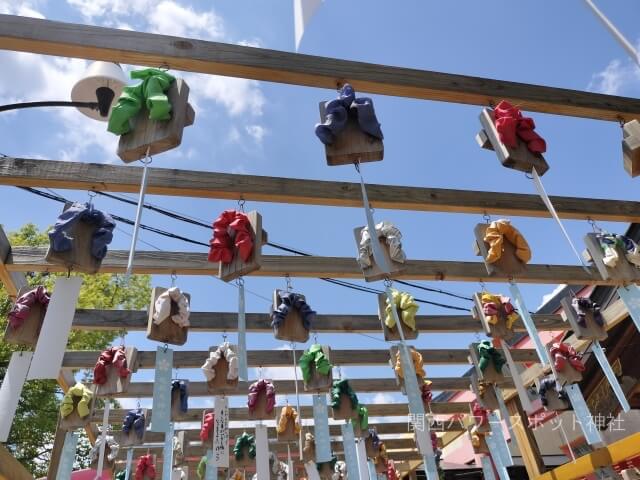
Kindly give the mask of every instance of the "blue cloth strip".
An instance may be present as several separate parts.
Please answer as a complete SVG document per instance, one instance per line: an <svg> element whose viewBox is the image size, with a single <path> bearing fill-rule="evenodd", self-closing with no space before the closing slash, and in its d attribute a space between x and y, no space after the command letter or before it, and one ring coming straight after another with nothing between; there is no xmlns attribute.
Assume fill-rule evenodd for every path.
<svg viewBox="0 0 640 480"><path fill-rule="evenodd" d="M530 338L534 343L536 351L541 362L544 365L550 364L550 360L547 351L540 338L532 318L527 308L519 288L515 282L510 282L510 292L516 303L520 315L526 328L528 334Z"/></svg>
<svg viewBox="0 0 640 480"><path fill-rule="evenodd" d="M316 463L322 463L332 461L332 455L330 443L330 439L328 419L328 412L325 394L317 394L313 396L314 435L315 436L316 456Z"/></svg>
<svg viewBox="0 0 640 480"><path fill-rule="evenodd" d="M628 311L638 331L640 331L640 289L637 285L633 284L631 285L623 286L618 288L617 292Z"/></svg>
<svg viewBox="0 0 640 480"><path fill-rule="evenodd" d="M375 223L369 203L366 187L362 176L360 173L360 181L364 207L367 223L367 227L371 237L371 246L374 259L380 270L384 273L390 274L390 267L387 263L386 259L383 255L379 240L376 234ZM400 326L400 323L396 324Z"/></svg>
<svg viewBox="0 0 640 480"><path fill-rule="evenodd" d="M592 345L592 350L594 353L618 400L624 412L630 412L630 406L613 370L609 363L605 353L598 340L595 340Z"/></svg>
<svg viewBox="0 0 640 480"><path fill-rule="evenodd" d="M489 435L486 435L485 438L494 464L500 480L510 480L507 469L503 463L501 454L497 453L499 449L495 438L493 438L493 434Z"/></svg>
<svg viewBox="0 0 640 480"><path fill-rule="evenodd" d="M153 387L153 403L151 424L149 430L155 432L159 432L163 433L168 431L170 423L171 409L171 380L173 364L173 350L163 347L158 347L156 352L155 375Z"/></svg>
<svg viewBox="0 0 640 480"><path fill-rule="evenodd" d="M133 449L129 448L127 451L127 456L125 470L125 480L129 480L131 477L132 468L133 456Z"/></svg>
<svg viewBox="0 0 640 480"><path fill-rule="evenodd" d="M501 458L501 463L506 466L513 466L514 463L509 450L508 445L503 433L501 421L494 412L490 412L488 415L489 422L492 435L495 439L496 446L498 447L498 452Z"/></svg>
<svg viewBox="0 0 640 480"><path fill-rule="evenodd" d="M376 480L377 478L377 473L375 467L375 463L374 465L373 460L369 459L367 463L368 465L369 470L369 474L370 480Z"/></svg>
<svg viewBox="0 0 640 480"><path fill-rule="evenodd" d="M208 449L206 454L207 460L206 467L205 480L216 480L218 472L218 468L214 465L213 456L213 449Z"/></svg>
<svg viewBox="0 0 640 480"><path fill-rule="evenodd" d="M359 469L354 431L352 423L350 422L341 425L341 430L343 441L345 460L348 476L357 480L359 477Z"/></svg>
<svg viewBox="0 0 640 480"><path fill-rule="evenodd" d="M247 351L246 340L246 325L245 302L245 297L244 280L242 279L238 283L239 302L238 319L238 360L239 380L248 381Z"/></svg>
<svg viewBox="0 0 640 480"><path fill-rule="evenodd" d="M171 423L168 430L165 434L165 439L163 451L163 461L162 476L162 480L171 480L172 476L173 456L173 444L174 428L173 423Z"/></svg>
<svg viewBox="0 0 640 480"><path fill-rule="evenodd" d="M490 457L485 455L481 457L481 463L484 479L485 480L496 480L495 477L492 463Z"/></svg>
<svg viewBox="0 0 640 480"><path fill-rule="evenodd" d="M58 468L56 479L61 480L70 480L75 460L76 450L78 439L78 433L66 432L65 438Z"/></svg>
<svg viewBox="0 0 640 480"><path fill-rule="evenodd" d="M603 442L596 425L594 424L593 419L578 384L574 384L563 387L570 401L574 411L574 413L586 439L590 445L595 445Z"/></svg>

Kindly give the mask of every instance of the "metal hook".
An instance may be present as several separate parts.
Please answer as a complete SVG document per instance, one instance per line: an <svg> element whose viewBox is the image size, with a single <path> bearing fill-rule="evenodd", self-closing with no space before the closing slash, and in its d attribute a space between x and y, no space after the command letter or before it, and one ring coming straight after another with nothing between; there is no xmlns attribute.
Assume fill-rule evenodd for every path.
<svg viewBox="0 0 640 480"><path fill-rule="evenodd" d="M162 350L166 353L168 349L169 348L168 343L165 342L164 345L164 350Z"/></svg>
<svg viewBox="0 0 640 480"><path fill-rule="evenodd" d="M223 343L226 343L227 341L227 336L228 338L226 331L224 331L222 335L223 341Z"/></svg>
<svg viewBox="0 0 640 480"><path fill-rule="evenodd" d="M72 269L70 266L67 271L67 278L70 278L70 276Z"/></svg>
<svg viewBox="0 0 640 480"><path fill-rule="evenodd" d="M175 271L171 273L171 286L172 288L175 287L176 282L177 278Z"/></svg>
<svg viewBox="0 0 640 480"><path fill-rule="evenodd" d="M360 168L360 160L359 158L355 160L354 161L353 163L356 170L359 174L361 173Z"/></svg>
<svg viewBox="0 0 640 480"><path fill-rule="evenodd" d="M244 286L244 282L245 284L243 277L238 277L236 280L236 284L239 288L240 287Z"/></svg>
<svg viewBox="0 0 640 480"><path fill-rule="evenodd" d="M390 288L393 286L393 281L389 277L385 277L383 282L385 287Z"/></svg>
<svg viewBox="0 0 640 480"><path fill-rule="evenodd" d="M95 191L91 190L88 191L89 200L89 204L91 207L93 203L93 199L97 194Z"/></svg>
<svg viewBox="0 0 640 480"><path fill-rule="evenodd" d="M141 158L140 161L145 166L150 164L153 160L152 156L150 156L150 146L148 146L144 158Z"/></svg>
<svg viewBox="0 0 640 480"><path fill-rule="evenodd" d="M242 195L241 195L238 201L238 206L241 212L244 212L244 206L246 202Z"/></svg>
<svg viewBox="0 0 640 480"><path fill-rule="evenodd" d="M292 293L292 284L291 279L289 273L285 274L286 287L286 291L290 293L291 291Z"/></svg>
<svg viewBox="0 0 640 480"><path fill-rule="evenodd" d="M602 233L603 231L591 217L587 217L587 221L590 226L591 226L594 233Z"/></svg>
<svg viewBox="0 0 640 480"><path fill-rule="evenodd" d="M261 364L258 368L258 378L259 380L263 378L262 377L263 368Z"/></svg>
<svg viewBox="0 0 640 480"><path fill-rule="evenodd" d="M484 211L482 217L486 224L490 224L491 220L491 218L487 211Z"/></svg>
<svg viewBox="0 0 640 480"><path fill-rule="evenodd" d="M526 172L524 174L527 179L533 180L534 177L533 177L532 173Z"/></svg>
<svg viewBox="0 0 640 480"><path fill-rule="evenodd" d="M480 280L479 285L480 283L481 290L482 292L486 292L486 286L484 281L482 280Z"/></svg>

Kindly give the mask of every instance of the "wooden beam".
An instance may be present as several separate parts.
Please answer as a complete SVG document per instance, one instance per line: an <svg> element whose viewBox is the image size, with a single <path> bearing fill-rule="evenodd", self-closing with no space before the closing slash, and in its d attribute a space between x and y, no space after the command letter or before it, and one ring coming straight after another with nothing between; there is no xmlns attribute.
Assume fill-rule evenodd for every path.
<svg viewBox="0 0 640 480"><path fill-rule="evenodd" d="M516 396L505 402L510 416L513 434L515 438L529 478L534 478L542 474L545 470L544 462L533 432L528 423L528 417L524 411L519 397Z"/></svg>
<svg viewBox="0 0 640 480"><path fill-rule="evenodd" d="M362 273L355 259L347 257L316 257L265 255L261 258L262 268L248 275L267 277L283 277L288 274L295 277L321 278L325 277L362 279ZM133 269L134 274L216 275L218 270L217 265L207 261L207 253L179 252L137 251ZM496 275L488 277L484 263L476 262L425 260L407 260L405 270L396 278L416 280L438 280L480 282L507 282L509 277ZM608 285L613 285L616 281L612 279L602 280L594 268L589 269L591 274L579 266L567 265L550 265L534 264L528 265L525 272L517 278L518 283ZM46 247L15 247L13 249L13 262L6 265L7 270L26 272L33 271L66 272L66 266L48 263L45 258ZM99 271L101 273L125 273L129 251L117 250L108 252Z"/></svg>
<svg viewBox="0 0 640 480"><path fill-rule="evenodd" d="M17 296L20 288L27 285L26 276L21 272L9 272L6 267L7 264L12 262L11 246L7 237L2 227L0 225L0 281L7 291L10 298L15 299Z"/></svg>
<svg viewBox="0 0 640 480"><path fill-rule="evenodd" d="M613 465L629 458L640 455L640 433L634 433L607 446L601 447L590 453L582 456L573 461L558 467L537 477L536 480L571 480L585 477L593 473L596 469Z"/></svg>
<svg viewBox="0 0 640 480"><path fill-rule="evenodd" d="M359 350L331 350L331 363L335 365L350 366L388 365L391 358L389 350L381 350L361 349ZM292 367L292 356L290 350L249 350L247 354L248 367ZM426 365L468 364L469 349L418 349ZM75 370L93 368L101 352L97 351L65 351L62 368ZM209 351L181 351L173 352L173 368L192 369L200 368L209 355ZM155 368L156 351L138 351L134 368L149 369ZM513 360L520 363L532 363L538 359L535 349L515 349L512 353ZM304 351L300 349L295 352L298 362Z"/></svg>
<svg viewBox="0 0 640 480"><path fill-rule="evenodd" d="M50 458L48 468L47 475L47 479L52 480L56 479L61 457L62 452L66 435L66 431L60 428L60 419L58 419Z"/></svg>
<svg viewBox="0 0 640 480"><path fill-rule="evenodd" d="M0 49L115 62L155 67L164 66L172 69L324 88L333 90L341 83L350 82L357 91L387 95L487 106L504 98L526 110L614 121L640 119L640 100L580 91L467 76L372 64L184 38L6 15L0 15Z"/></svg>
<svg viewBox="0 0 640 480"><path fill-rule="evenodd" d="M21 463L17 461L14 457L3 444L0 444L0 480L33 480L34 478Z"/></svg>
<svg viewBox="0 0 640 480"><path fill-rule="evenodd" d="M151 194L192 197L257 201L347 207L360 207L362 203L360 185L356 183L312 180L158 168L149 168L147 192ZM370 184L366 188L373 208L401 210L517 216L549 217L549 213L538 195ZM33 159L1 158L0 163L0 185L16 185L34 187L138 193L142 172L140 167ZM560 217L568 219L632 222L640 222L640 202L631 201L552 196L551 199Z"/></svg>
<svg viewBox="0 0 640 480"><path fill-rule="evenodd" d="M128 331L145 331L147 327L148 315L146 311L126 310L106 310L76 309L73 325L74 329L87 331L124 329ZM380 333L381 325L378 315L351 314L318 314L313 323L313 329L319 333ZM416 325L419 331L425 333L459 333L483 331L481 324L469 315L416 315ZM237 312L190 312L190 332L237 332ZM538 331L563 331L569 328L567 322L563 321L560 315L548 314L534 314L533 319ZM272 333L271 320L267 313L246 313L247 333ZM514 325L514 332L526 332L523 322L519 319Z"/></svg>
<svg viewBox="0 0 640 480"><path fill-rule="evenodd" d="M407 404L401 403L395 403L391 404L367 404L369 418L380 417L407 416L409 412ZM431 402L431 411L435 414L441 415L468 414L470 411L470 402ZM247 407L232 407L229 409L230 417L230 421L249 421L248 412ZM190 408L187 413L183 416L181 422L200 422L202 418L204 408ZM121 423L129 410L125 409L111 409L109 416L109 423L113 425ZM304 418L311 418L313 414L312 406L301 406L300 414ZM103 410L95 410L92 416L92 422L97 423L102 423ZM151 416L152 410L147 408L148 416ZM276 406L276 411L280 412Z"/></svg>

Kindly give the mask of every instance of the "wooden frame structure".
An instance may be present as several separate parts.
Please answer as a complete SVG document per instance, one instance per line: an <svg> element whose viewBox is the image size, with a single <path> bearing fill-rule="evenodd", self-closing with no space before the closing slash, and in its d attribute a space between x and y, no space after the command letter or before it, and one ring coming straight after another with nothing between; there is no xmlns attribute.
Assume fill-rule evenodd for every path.
<svg viewBox="0 0 640 480"><path fill-rule="evenodd" d="M333 59L189 39L5 15L0 15L0 49L154 66L163 65L174 69L317 87L332 88L348 80L360 92L487 106L499 99L509 100L525 110L613 121L640 119L640 100L572 90ZM150 168L147 193L154 194L350 207L361 206L359 184L198 172ZM369 197L372 207L408 210L549 217L543 202L534 195L378 185L369 185ZM119 192L138 192L141 176L141 168L26 159L6 158L0 160L0 185L14 185ZM361 271L353 258L264 256L262 269L253 274L264 276L283 276L361 278ZM563 197L550 198L561 218L640 222L640 202ZM11 246L0 230L0 280L13 297L26 282L23 271L63 271L44 260L44 249ZM422 280L505 281L509 279L487 275L483 262L411 260L398 278ZM137 252L134 273L208 275L215 272L203 254L175 252ZM578 266L550 265L529 265L519 282L611 285L616 282L591 275ZM142 330L146 327L145 312L78 310L73 328L92 330L115 328ZM377 315L319 315L313 329L329 332L380 331ZM419 316L418 329L424 332L458 332L481 331L481 324L468 316ZM236 314L196 312L192 317L192 331L232 331ZM527 433L515 434L531 477L540 474L539 455L532 447L532 436ZM385 441L393 457L412 469L420 462L417 453L401 451L413 446L405 439ZM394 379L351 379L352 387L359 392L398 391ZM68 352L58 381L65 391L71 385L67 369L83 366L94 352ZM423 350L424 363L462 363L467 350L454 351ZM127 252L113 251L105 258L100 271L106 273L124 272ZM431 378L434 390L469 390L469 378ZM609 447L610 457L638 453L638 434ZM628 316L620 300L603 311L607 330ZM274 365L283 365L282 352L249 352L250 365L265 364L265 358ZM538 315L533 318L540 330L565 330L559 315ZM359 352L358 364L383 365L389 357L386 351ZM267 315L247 314L248 331L270 331ZM398 416L399 404L371 406L371 415ZM441 404L431 403L433 413L458 413L469 404ZM377 424L378 433L406 433L406 422ZM152 383L131 383L127 395L151 396ZM521 375L526 386L545 372L537 363ZM202 352L175 352L179 364L190 366ZM208 395L205 382L190 382L191 396ZM350 351L332 351L335 363L349 364ZM275 382L278 393L294 393L293 381ZM152 365L153 352L139 352L140 369ZM515 361L532 361L532 350L513 351ZM578 459L582 474L587 473L594 455ZM565 340L576 349L584 348L588 342L572 336ZM460 435L465 429L452 427L445 434ZM505 394L510 403L515 396L507 383ZM95 441L95 429L91 426L86 428L91 441ZM199 419L203 412L196 410L184 414ZM247 383L243 381L237 390L245 395ZM330 435L339 435L339 427L331 426ZM152 442L157 435L149 432L145 441ZM184 435L187 444L197 431ZM517 321L514 330L523 331L523 324ZM522 415L517 407L509 407L513 414ZM53 450L60 451L58 435ZM301 413L305 418L310 414L306 406Z"/></svg>

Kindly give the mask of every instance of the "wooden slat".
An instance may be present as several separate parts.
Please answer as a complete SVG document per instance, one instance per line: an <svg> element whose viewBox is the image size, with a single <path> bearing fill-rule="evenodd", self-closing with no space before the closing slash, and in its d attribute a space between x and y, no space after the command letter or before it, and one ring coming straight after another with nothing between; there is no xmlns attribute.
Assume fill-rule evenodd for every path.
<svg viewBox="0 0 640 480"><path fill-rule="evenodd" d="M320 257L278 256L262 256L262 268L248 275L267 277L282 277L288 274L292 276L317 278L328 277L362 279L362 273L355 259L344 257ZM206 253L179 252L137 251L132 272L141 274L216 275L218 265L208 262ZM508 278L501 276L488 276L484 264L479 262L417 260L408 260L404 271L396 278L415 280L440 280L478 282L507 282ZM518 283L608 285L616 284L614 280L602 280L592 267L589 273L580 266L535 264L527 266L527 271L517 278ZM13 262L6 265L7 270L26 272L31 271L66 272L64 265L54 265L45 260L46 247L21 247L15 246L13 250ZM108 252L100 267L100 273L125 273L129 251L117 250Z"/></svg>
<svg viewBox="0 0 640 480"><path fill-rule="evenodd" d="M128 331L146 331L148 316L145 311L125 310L104 310L78 309L75 313L73 328L80 330L113 330L124 329ZM347 315L331 314L318 314L313 323L313 329L319 333L348 333L352 332L373 333L382 331L378 315L351 314ZM468 315L417 315L416 324L420 332L444 333L482 332L481 323ZM237 312L191 312L189 332L237 332ZM563 321L560 315L548 314L534 314L533 319L538 331L560 331L569 329L567 323ZM246 313L247 333L272 333L271 320L267 313ZM514 325L515 332L526 332L523 322L519 320Z"/></svg>
<svg viewBox="0 0 640 480"><path fill-rule="evenodd" d="M0 480L33 480L34 477L29 473L25 467L14 458L4 445L0 444Z"/></svg>
<svg viewBox="0 0 640 480"><path fill-rule="evenodd" d="M401 403L394 403L392 404L371 404L367 405L369 417L382 417L405 416L409 413L407 404ZM470 404L467 402L431 402L431 409L434 414L465 414L470 412ZM181 417L181 422L200 422L202 418L204 408L190 408L186 414ZM231 421L249 421L247 408L243 407L232 407L229 409ZM113 425L121 423L128 411L127 409L111 409L109 416L109 423ZM301 406L301 414L303 418L311 418L313 415L312 406ZM102 423L103 410L95 410L92 416L92 422L97 423ZM148 416L151 417L152 410L148 409Z"/></svg>
<svg viewBox="0 0 640 480"><path fill-rule="evenodd" d="M388 365L390 358L390 350L381 350L361 349L359 350L331 350L331 363L335 365L349 366ZM247 352L248 367L292 367L292 356L290 350L252 350ZM468 364L469 349L419 349L425 364L429 365ZM64 356L62 368L67 369L84 369L93 367L101 351L67 351ZM173 367L182 369L187 368L200 368L209 355L209 351L186 351L182 350L173 352ZM148 369L155 368L156 351L138 351L135 363L135 368ZM535 349L516 349L511 352L514 361L522 363L536 362L538 358ZM296 356L298 361L302 354L303 350L296 350Z"/></svg>
<svg viewBox="0 0 640 480"><path fill-rule="evenodd" d="M349 383L356 393L386 392L399 392L400 390L394 378L378 378L374 379L350 379ZM462 377L431 377L432 389L438 391L445 390L460 391L469 390L469 379ZM141 397L152 397L153 383L149 382L132 382L126 393L114 395L114 397L136 398ZM189 397L213 397L207 390L206 382L189 382ZM293 380L273 380L278 394L295 394L295 389ZM237 391L226 395L228 396L246 396L249 384L245 382L239 382ZM315 392L304 392L302 382L298 381L299 390L302 395L310 395ZM513 388L512 383L506 386Z"/></svg>
<svg viewBox="0 0 640 480"><path fill-rule="evenodd" d="M5 288L11 298L16 298L21 287L28 285L27 284L26 277L22 272L8 272L6 265L7 263L11 263L12 259L11 246L5 232L0 225L0 282Z"/></svg>
<svg viewBox="0 0 640 480"><path fill-rule="evenodd" d="M362 203L359 183L324 181L157 168L149 168L147 193L163 195L208 198L257 201L349 207L360 207ZM372 207L385 209L518 216L549 217L549 213L538 195L370 184L366 188ZM143 169L138 167L117 165L65 162L51 160L2 158L0 162L0 184L36 187L138 193ZM551 199L560 217L567 219L590 219L606 221L640 222L640 202L615 200L552 196Z"/></svg>
<svg viewBox="0 0 640 480"><path fill-rule="evenodd" d="M3 49L156 67L163 65L173 69L332 89L344 81L350 82L357 91L388 95L486 106L505 98L526 110L616 121L640 118L640 101L636 99L483 78L356 62L206 41L67 23L31 18L3 15L0 18L0 48Z"/></svg>

